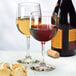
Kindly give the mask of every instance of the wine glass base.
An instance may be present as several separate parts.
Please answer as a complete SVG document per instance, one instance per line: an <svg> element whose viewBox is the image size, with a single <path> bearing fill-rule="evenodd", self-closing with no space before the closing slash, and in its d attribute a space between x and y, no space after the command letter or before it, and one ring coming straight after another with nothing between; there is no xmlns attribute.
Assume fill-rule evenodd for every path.
<svg viewBox="0 0 76 76"><path fill-rule="evenodd" d="M39 63L41 61L33 59L32 60L31 56L27 56L23 59L19 60L17 60L18 63L27 64L32 64Z"/></svg>
<svg viewBox="0 0 76 76"><path fill-rule="evenodd" d="M56 68L54 66L50 65L48 65L44 63L44 66L43 63L40 63L40 65L34 66L31 67L32 70L37 71L52 71Z"/></svg>

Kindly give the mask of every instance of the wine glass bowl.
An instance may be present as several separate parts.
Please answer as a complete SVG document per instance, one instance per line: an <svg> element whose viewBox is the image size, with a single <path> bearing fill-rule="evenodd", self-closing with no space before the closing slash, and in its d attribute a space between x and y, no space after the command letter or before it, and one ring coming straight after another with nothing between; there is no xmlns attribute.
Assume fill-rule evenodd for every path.
<svg viewBox="0 0 76 76"><path fill-rule="evenodd" d="M37 11L35 12L33 12L32 11L31 16L30 22L31 20L30 24L31 22L30 28L30 32L33 37L37 40L41 42L42 48L42 60L39 65L35 66L32 66L31 69L38 71L50 71L56 69L54 67L45 63L44 52L44 47L46 42L52 39L55 35L57 31L57 29L56 25L52 25L51 22L51 12L43 12L40 17L38 13L40 12ZM32 19L34 22L35 23L32 23Z"/></svg>
<svg viewBox="0 0 76 76"><path fill-rule="evenodd" d="M32 36L37 40L43 42L45 42L51 40L53 38L57 31L57 29L56 25L52 25L51 22L51 16L42 16L36 15L40 12L37 11L32 13L31 14L31 21L33 20L34 23L31 22L31 28L30 27L31 32L30 30ZM48 12L47 11L47 13L48 13ZM35 15L35 13L36 13L36 14Z"/></svg>

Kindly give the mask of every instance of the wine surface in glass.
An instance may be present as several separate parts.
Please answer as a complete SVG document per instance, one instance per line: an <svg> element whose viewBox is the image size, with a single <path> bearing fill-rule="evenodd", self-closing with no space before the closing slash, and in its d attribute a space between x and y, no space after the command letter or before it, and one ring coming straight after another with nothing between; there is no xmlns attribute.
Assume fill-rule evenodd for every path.
<svg viewBox="0 0 76 76"><path fill-rule="evenodd" d="M23 34L27 36L30 36L30 32L29 28L30 24L30 17L23 17L25 18L18 17L16 21L18 30Z"/></svg>
<svg viewBox="0 0 76 76"><path fill-rule="evenodd" d="M49 41L52 37L56 34L57 30L56 26L52 25L43 25L45 24L41 25L32 26L30 30L31 31L31 35L37 40L43 42Z"/></svg>

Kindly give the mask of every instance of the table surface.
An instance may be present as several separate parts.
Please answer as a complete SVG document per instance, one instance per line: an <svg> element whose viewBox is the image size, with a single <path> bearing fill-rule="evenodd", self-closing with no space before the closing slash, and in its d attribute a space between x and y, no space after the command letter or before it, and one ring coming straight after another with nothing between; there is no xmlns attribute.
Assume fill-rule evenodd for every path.
<svg viewBox="0 0 76 76"><path fill-rule="evenodd" d="M28 72L28 76L76 76L76 55L71 57L61 57L57 59L52 58L47 56L46 54L45 56L45 61L46 63L54 65L56 68L55 70L48 72L39 72L33 71L29 69ZM25 53L25 51L12 51L8 50L10 51L0 51L0 62L9 62L7 63L13 64L17 63L16 60L24 57ZM41 54L40 53L42 52L38 51L35 51L37 52L33 51L31 54L32 58L41 59Z"/></svg>

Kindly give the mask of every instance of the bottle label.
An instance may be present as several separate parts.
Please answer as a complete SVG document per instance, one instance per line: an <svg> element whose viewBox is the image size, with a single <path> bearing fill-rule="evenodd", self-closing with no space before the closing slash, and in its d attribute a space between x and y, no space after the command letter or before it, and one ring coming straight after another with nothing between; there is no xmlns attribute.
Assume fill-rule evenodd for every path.
<svg viewBox="0 0 76 76"><path fill-rule="evenodd" d="M76 41L76 29L70 29L69 32L69 42L71 42Z"/></svg>
<svg viewBox="0 0 76 76"><path fill-rule="evenodd" d="M51 44L53 48L62 49L62 30L60 29L58 29L57 33L51 41Z"/></svg>
<svg viewBox="0 0 76 76"><path fill-rule="evenodd" d="M69 32L69 50L74 49L76 48L76 29L70 29Z"/></svg>
<svg viewBox="0 0 76 76"><path fill-rule="evenodd" d="M65 49L63 48L70 50L75 49L76 49L76 29L69 29L68 33L69 32L68 34L67 32L67 38L65 37L66 36L65 33L64 34L65 36L63 36L63 30L62 29L58 29L57 34L55 36L51 41L51 46L56 49ZM67 44L65 44L65 48L63 45L64 40L66 40L68 37ZM65 31L66 31L66 30L65 29Z"/></svg>

